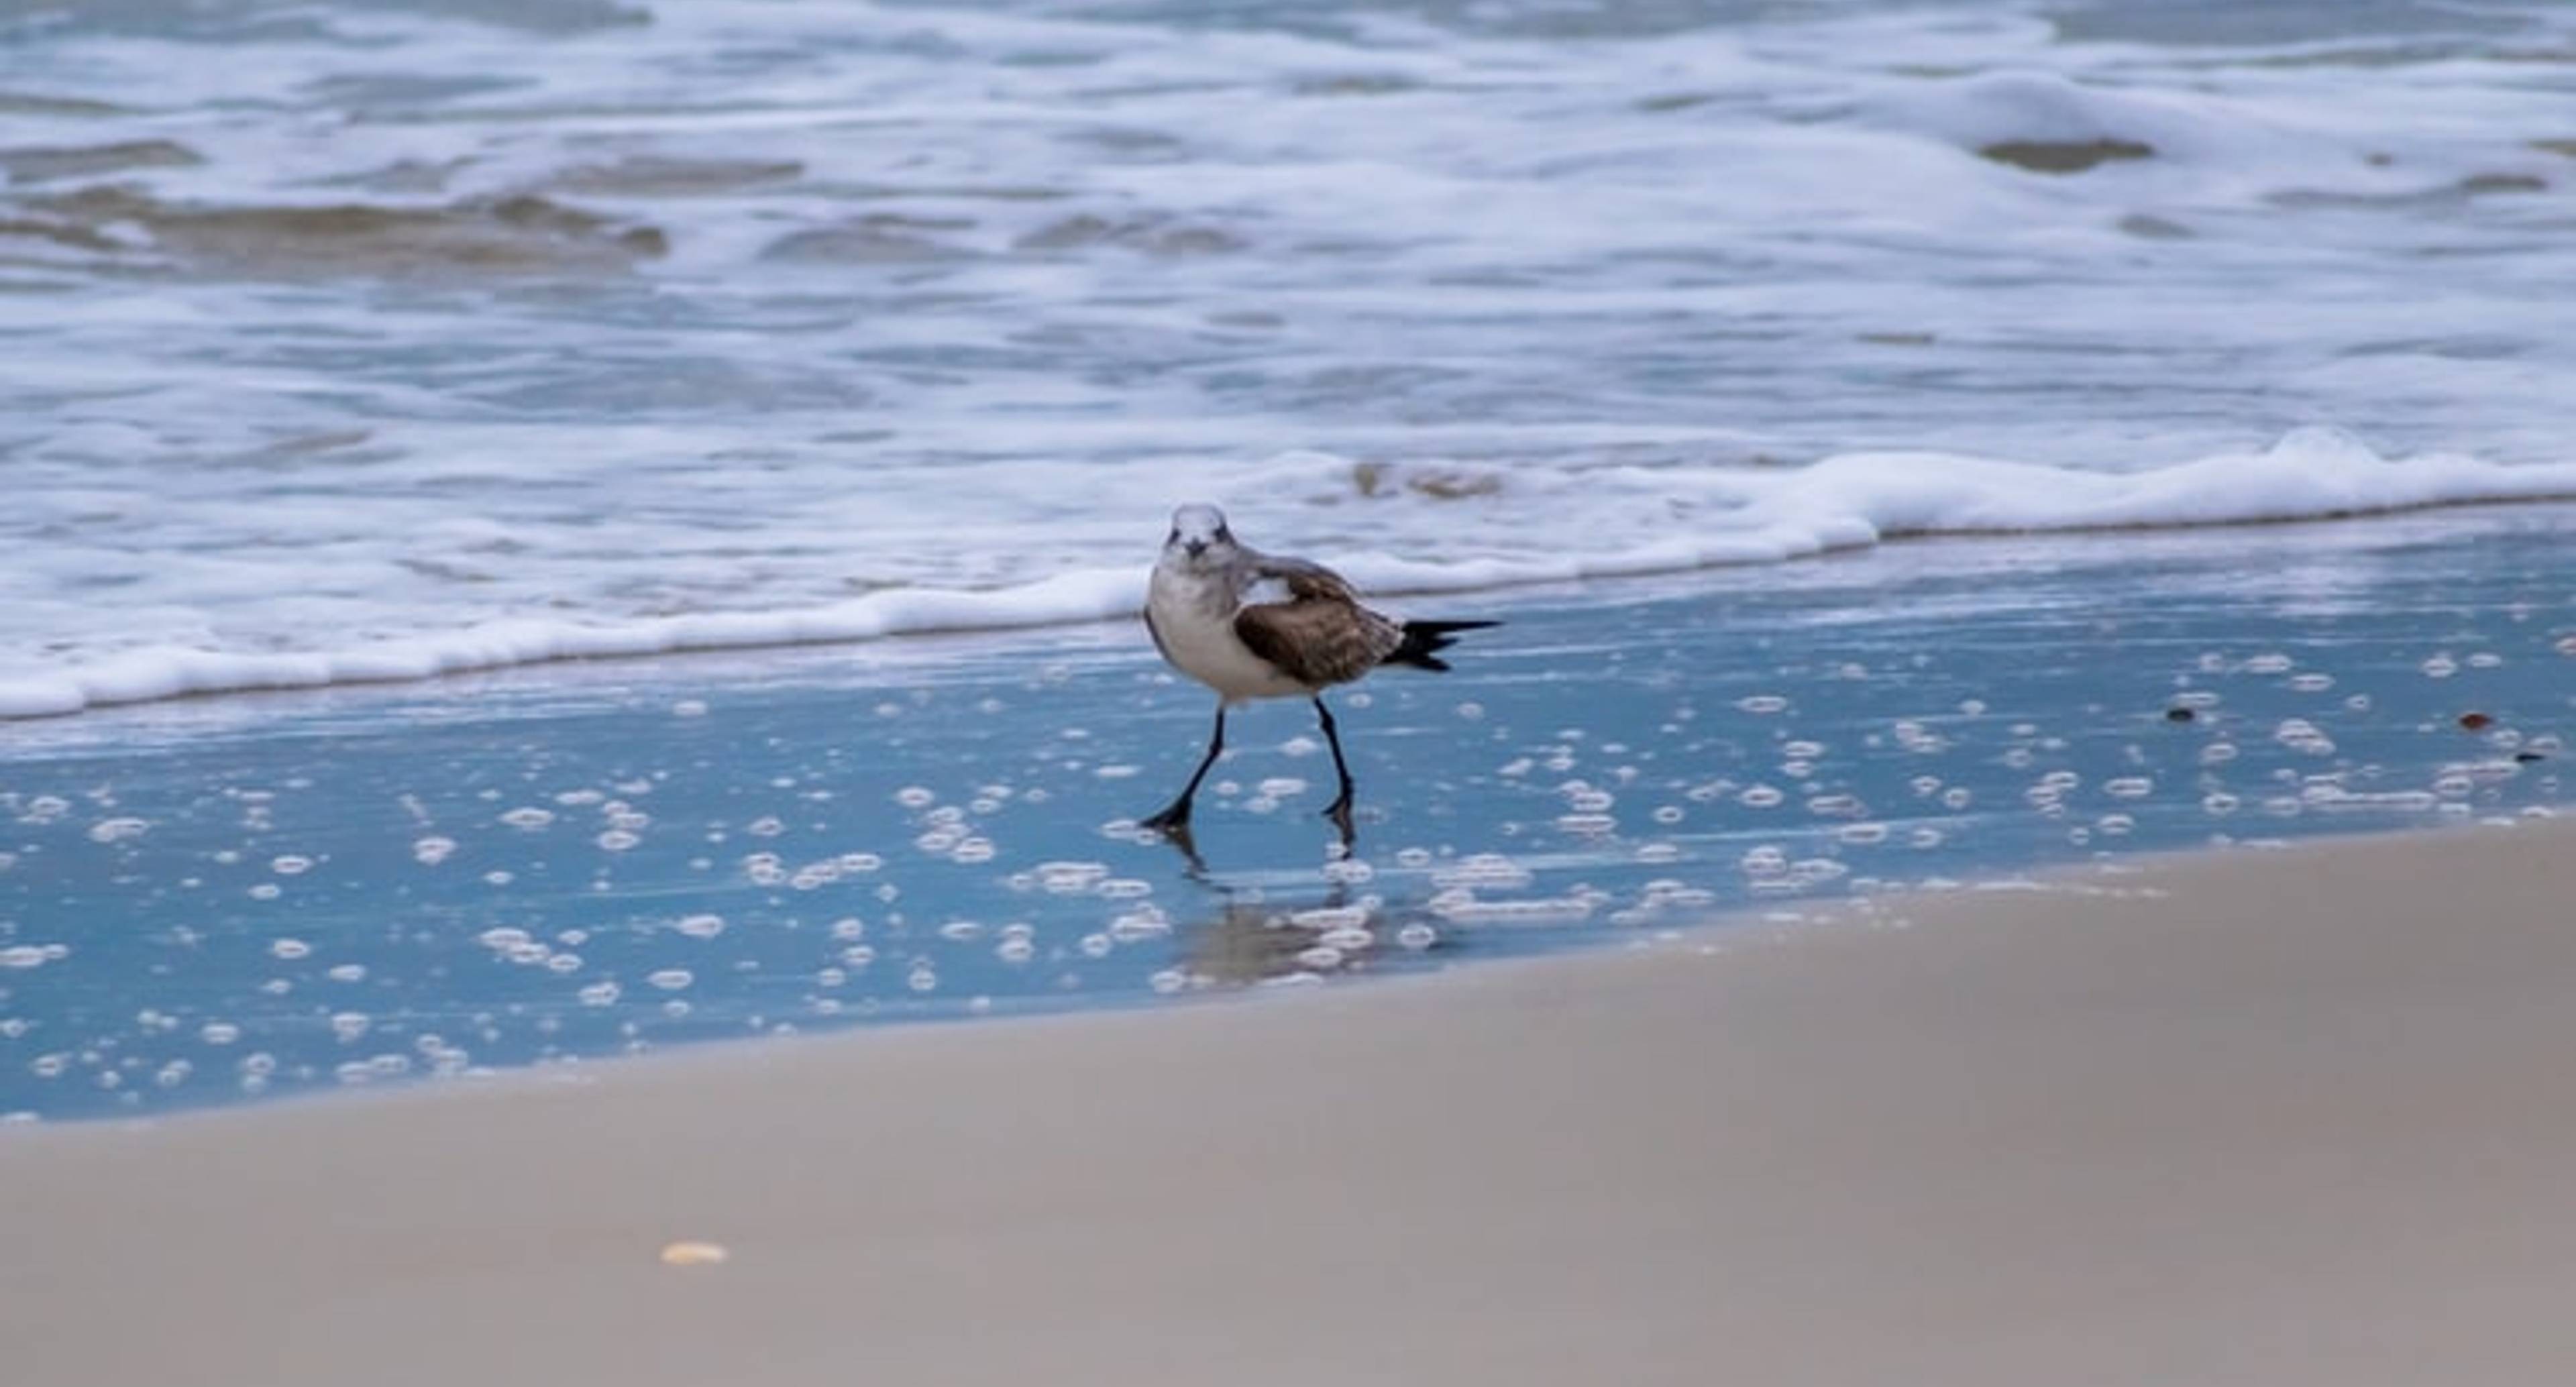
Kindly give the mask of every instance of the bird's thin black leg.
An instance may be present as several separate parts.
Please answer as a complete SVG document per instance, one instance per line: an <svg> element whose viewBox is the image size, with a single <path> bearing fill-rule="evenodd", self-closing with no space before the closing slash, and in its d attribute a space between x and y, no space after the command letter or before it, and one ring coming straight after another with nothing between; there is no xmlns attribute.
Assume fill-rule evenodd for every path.
<svg viewBox="0 0 2576 1387"><path fill-rule="evenodd" d="M1353 838L1351 811L1355 784L1346 763L1333 716L1318 695L1313 702L1333 756L1338 779L1338 795L1322 814L1339 828L1346 847Z"/></svg>
<svg viewBox="0 0 2576 1387"><path fill-rule="evenodd" d="M1223 750L1225 725L1225 705L1221 702L1216 712L1211 739L1204 756L1184 789L1176 799L1162 810L1141 822L1141 826L1172 836L1186 832L1190 821L1194 796L1205 776Z"/></svg>

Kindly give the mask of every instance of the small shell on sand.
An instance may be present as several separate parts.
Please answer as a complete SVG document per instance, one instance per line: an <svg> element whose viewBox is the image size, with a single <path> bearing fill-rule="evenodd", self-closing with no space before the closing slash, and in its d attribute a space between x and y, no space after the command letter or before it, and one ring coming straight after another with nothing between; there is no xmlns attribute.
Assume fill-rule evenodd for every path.
<svg viewBox="0 0 2576 1387"><path fill-rule="evenodd" d="M682 1267L709 1266L723 1263L729 1259L729 1251L723 1245L701 1241L676 1241L666 1245L660 1250L659 1259L665 1266Z"/></svg>

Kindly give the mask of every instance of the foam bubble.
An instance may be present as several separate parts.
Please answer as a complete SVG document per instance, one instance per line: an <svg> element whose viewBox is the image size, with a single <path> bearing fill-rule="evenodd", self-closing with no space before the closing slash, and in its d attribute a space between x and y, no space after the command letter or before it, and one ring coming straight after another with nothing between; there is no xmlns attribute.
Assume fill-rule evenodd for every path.
<svg viewBox="0 0 2576 1387"><path fill-rule="evenodd" d="M134 817L116 817L99 821L90 827L87 835L93 842L108 844L128 841L140 837L149 831L150 825L146 820Z"/></svg>

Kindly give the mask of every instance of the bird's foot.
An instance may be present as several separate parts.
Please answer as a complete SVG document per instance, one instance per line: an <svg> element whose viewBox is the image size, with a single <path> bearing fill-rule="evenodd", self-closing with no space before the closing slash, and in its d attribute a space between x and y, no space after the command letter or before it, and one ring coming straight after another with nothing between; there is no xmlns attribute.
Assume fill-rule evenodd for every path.
<svg viewBox="0 0 2576 1387"><path fill-rule="evenodd" d="M1185 875L1203 880L1206 875L1206 865L1196 845L1190 824L1189 804L1185 800L1141 821L1139 827L1152 831L1182 856L1186 865Z"/></svg>
<svg viewBox="0 0 2576 1387"><path fill-rule="evenodd" d="M1352 813L1352 800L1347 794L1335 800L1322 811L1322 816L1336 827L1340 835L1342 846L1348 851L1355 842L1355 830Z"/></svg>

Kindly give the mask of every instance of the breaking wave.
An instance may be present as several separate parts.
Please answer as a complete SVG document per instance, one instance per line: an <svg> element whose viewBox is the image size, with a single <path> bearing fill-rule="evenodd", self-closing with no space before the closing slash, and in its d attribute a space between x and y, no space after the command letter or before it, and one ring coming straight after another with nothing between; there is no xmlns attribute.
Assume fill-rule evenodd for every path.
<svg viewBox="0 0 2576 1387"><path fill-rule="evenodd" d="M2184 528L2331 519L2456 505L2576 499L2576 463L2508 465L2449 455L2386 458L2340 432L2307 428L2261 451L2213 455L2165 468L2118 474L1933 452L1851 452L1795 470L1694 467L1509 468L1360 462L1313 452L1275 458L1234 503L1238 528L1260 546L1322 556L1372 592L1397 596L1778 562L1916 536ZM0 717L27 718L191 695L405 680L551 661L878 639L908 635L1072 624L1128 616L1142 606L1145 564L1073 564L1044 579L988 588L890 587L834 603L761 610L706 611L624 620L516 617L308 651L136 648L105 659L0 677ZM1422 558L1405 536L1450 535L1439 558ZM1140 548L1158 522L1140 509Z"/></svg>

